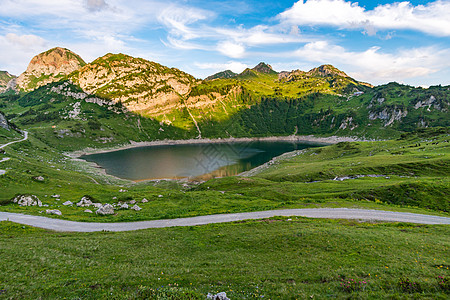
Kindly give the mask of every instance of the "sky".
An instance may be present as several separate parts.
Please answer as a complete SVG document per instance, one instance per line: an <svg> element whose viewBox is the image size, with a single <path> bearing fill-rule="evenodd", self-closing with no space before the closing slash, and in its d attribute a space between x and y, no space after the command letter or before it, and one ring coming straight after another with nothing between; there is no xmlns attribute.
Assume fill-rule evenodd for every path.
<svg viewBox="0 0 450 300"><path fill-rule="evenodd" d="M225 69L240 72L263 61L269 64L277 71L308 70L323 64L331 64L358 80L378 85L394 81L415 86L450 85L450 0L397 2L391 1L307 0L294 1L254 0L208 1L190 0L0 0L0 69L18 75L23 72L34 55L57 46L70 49L89 62L108 53L123 53L157 62L170 67L176 67L200 79Z"/></svg>

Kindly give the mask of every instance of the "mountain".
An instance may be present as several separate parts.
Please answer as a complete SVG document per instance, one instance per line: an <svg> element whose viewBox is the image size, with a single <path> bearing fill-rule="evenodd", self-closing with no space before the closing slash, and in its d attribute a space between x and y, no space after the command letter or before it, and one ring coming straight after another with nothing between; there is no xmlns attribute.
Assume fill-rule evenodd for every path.
<svg viewBox="0 0 450 300"><path fill-rule="evenodd" d="M239 74L232 72L234 71L229 70L225 70L225 71L220 72L207 77L206 79L205 77L205 81L210 81L216 79L223 79L232 78L238 75Z"/></svg>
<svg viewBox="0 0 450 300"><path fill-rule="evenodd" d="M86 64L80 56L69 50L64 48L56 47L33 57L27 68L27 70L18 77L16 89L18 90L27 92L49 83L61 80L67 75L78 69Z"/></svg>
<svg viewBox="0 0 450 300"><path fill-rule="evenodd" d="M6 91L9 87L11 85L11 81L15 79L17 77L15 76L10 74L6 71L0 71L0 94Z"/></svg>
<svg viewBox="0 0 450 300"><path fill-rule="evenodd" d="M122 103L128 110L138 112L142 115L159 118L163 118L164 114L178 109L183 97L188 94L192 86L198 82L194 77L175 68L166 67L154 62L139 58L132 57L124 54L113 54L109 53L80 68L69 76L70 80L87 92L113 101Z"/></svg>
<svg viewBox="0 0 450 300"><path fill-rule="evenodd" d="M259 64L252 69L253 70L260 73L273 74L277 74L277 72L273 70L271 66L263 62L260 62Z"/></svg>

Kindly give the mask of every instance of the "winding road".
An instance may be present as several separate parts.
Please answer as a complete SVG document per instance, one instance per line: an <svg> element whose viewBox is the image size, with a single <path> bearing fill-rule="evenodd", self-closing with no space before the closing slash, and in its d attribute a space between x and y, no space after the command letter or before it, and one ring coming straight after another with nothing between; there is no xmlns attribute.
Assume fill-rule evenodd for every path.
<svg viewBox="0 0 450 300"><path fill-rule="evenodd" d="M437 216L410 213L360 209L334 208L319 208L315 209L291 209L241 213L211 215L186 218L158 220L134 222L108 223L100 223L78 222L49 218L40 216L34 216L14 213L0 212L0 221L10 221L21 224L57 231L70 232L121 231L129 231L152 228L159 228L189 226L193 226L256 219L263 219L278 216L297 216L315 218L342 219L352 219L391 222L403 222L423 224L450 224L450 218Z"/></svg>
<svg viewBox="0 0 450 300"><path fill-rule="evenodd" d="M28 139L28 133L27 131L23 131L24 135L24 138L20 140L13 141L2 145L0 145L0 149L1 149L9 145L20 142L24 141Z"/></svg>

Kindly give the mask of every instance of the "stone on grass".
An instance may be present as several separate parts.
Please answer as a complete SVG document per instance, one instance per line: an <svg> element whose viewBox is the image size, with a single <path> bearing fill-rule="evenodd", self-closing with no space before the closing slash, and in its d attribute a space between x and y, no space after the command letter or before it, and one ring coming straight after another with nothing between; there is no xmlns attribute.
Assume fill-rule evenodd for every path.
<svg viewBox="0 0 450 300"><path fill-rule="evenodd" d="M105 215L110 215L114 214L114 207L110 204L106 204L102 206L96 211L96 214Z"/></svg>
<svg viewBox="0 0 450 300"><path fill-rule="evenodd" d="M100 203L93 203L93 206L96 208L101 208L103 205Z"/></svg>
<svg viewBox="0 0 450 300"><path fill-rule="evenodd" d="M221 292L219 293L215 295L214 295L210 293L208 293L207 298L207 299L218 300L230 300L226 295L226 293L225 292Z"/></svg>
<svg viewBox="0 0 450 300"><path fill-rule="evenodd" d="M137 203L136 202L135 200L132 200L128 203L133 204Z"/></svg>
<svg viewBox="0 0 450 300"><path fill-rule="evenodd" d="M129 207L129 205L125 203L120 205L120 209L128 209Z"/></svg>
<svg viewBox="0 0 450 300"><path fill-rule="evenodd" d="M42 206L42 202L39 200L37 196L33 195L18 195L12 200L13 202L18 204L21 206L37 206L41 207Z"/></svg>
<svg viewBox="0 0 450 300"><path fill-rule="evenodd" d="M137 204L132 207L131 208L131 209L137 211L139 211L143 208L140 208Z"/></svg>
<svg viewBox="0 0 450 300"><path fill-rule="evenodd" d="M162 195L158 195L158 198L162 198L164 196Z"/></svg>
<svg viewBox="0 0 450 300"><path fill-rule="evenodd" d="M65 201L67 202L61 203L66 206L72 205L74 204L70 201Z"/></svg>
<svg viewBox="0 0 450 300"><path fill-rule="evenodd" d="M76 205L79 207L88 207L93 204L91 200L87 197L85 196L81 198L80 203L79 201Z"/></svg>
<svg viewBox="0 0 450 300"><path fill-rule="evenodd" d="M46 212L47 214L62 215L62 212L60 210L54 209L53 210L47 209Z"/></svg>
<svg viewBox="0 0 450 300"><path fill-rule="evenodd" d="M42 176L37 176L32 178L36 181L42 182L45 181L45 178Z"/></svg>
<svg viewBox="0 0 450 300"><path fill-rule="evenodd" d="M145 198L143 198L141 202L143 203L147 203L149 201Z"/></svg>
<svg viewBox="0 0 450 300"><path fill-rule="evenodd" d="M51 197L56 198L60 198L60 195L54 194L56 195L52 195Z"/></svg>
<svg viewBox="0 0 450 300"><path fill-rule="evenodd" d="M93 211L89 209L84 210L85 213L93 213Z"/></svg>

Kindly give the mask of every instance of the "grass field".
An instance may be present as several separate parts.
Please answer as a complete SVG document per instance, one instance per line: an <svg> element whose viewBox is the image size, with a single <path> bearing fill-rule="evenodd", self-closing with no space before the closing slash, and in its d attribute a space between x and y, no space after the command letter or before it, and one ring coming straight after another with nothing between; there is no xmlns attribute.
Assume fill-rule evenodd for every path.
<svg viewBox="0 0 450 300"><path fill-rule="evenodd" d="M279 218L267 220L203 226L166 229L146 230L124 233L97 233L83 234L50 232L4 222L0 223L0 254L3 258L0 270L0 297L8 298L77 299L204 299L208 292L226 292L231 299L307 299L343 298L400 299L447 299L450 293L449 286L450 228L446 226L430 226L402 224L380 224L338 220L334 221L297 218Z"/></svg>

